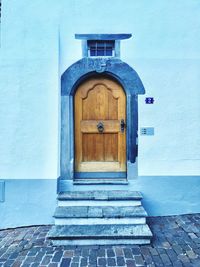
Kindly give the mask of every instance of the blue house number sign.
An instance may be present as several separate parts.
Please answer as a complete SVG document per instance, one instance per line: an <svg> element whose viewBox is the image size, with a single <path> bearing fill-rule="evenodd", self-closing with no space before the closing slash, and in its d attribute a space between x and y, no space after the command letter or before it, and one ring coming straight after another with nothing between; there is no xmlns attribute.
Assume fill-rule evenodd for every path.
<svg viewBox="0 0 200 267"><path fill-rule="evenodd" d="M148 104L153 104L154 102L154 98L152 97L146 97L145 99L145 103Z"/></svg>

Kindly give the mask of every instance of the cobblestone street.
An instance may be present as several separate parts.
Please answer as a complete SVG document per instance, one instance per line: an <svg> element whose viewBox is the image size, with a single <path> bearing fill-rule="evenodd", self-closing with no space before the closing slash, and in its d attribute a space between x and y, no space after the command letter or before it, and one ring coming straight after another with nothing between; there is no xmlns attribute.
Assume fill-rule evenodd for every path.
<svg viewBox="0 0 200 267"><path fill-rule="evenodd" d="M151 245L135 246L137 245L125 246L69 246L53 247L46 236L51 226L37 226L4 230L0 231L0 266L28 267L45 266L54 267L59 266L66 267L91 266L89 267L100 266L125 266L129 267L138 266L147 266L151 267L156 266L188 266L200 266L200 214L195 214L191 215L174 216L160 217L152 217L148 218L148 223L154 235Z"/></svg>

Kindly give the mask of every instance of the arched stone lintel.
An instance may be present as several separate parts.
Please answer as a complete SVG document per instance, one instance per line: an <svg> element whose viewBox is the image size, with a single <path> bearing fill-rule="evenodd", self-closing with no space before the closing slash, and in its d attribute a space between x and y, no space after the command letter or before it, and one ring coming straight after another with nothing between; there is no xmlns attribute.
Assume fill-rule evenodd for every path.
<svg viewBox="0 0 200 267"><path fill-rule="evenodd" d="M124 89L127 95L133 95L144 94L145 90L143 85L136 71L127 64L119 59L115 58L83 58L72 65L64 72L61 79L62 81L61 91L61 95L74 95L74 92L79 83L86 77L91 76L96 73L102 73L112 76L120 82Z"/></svg>

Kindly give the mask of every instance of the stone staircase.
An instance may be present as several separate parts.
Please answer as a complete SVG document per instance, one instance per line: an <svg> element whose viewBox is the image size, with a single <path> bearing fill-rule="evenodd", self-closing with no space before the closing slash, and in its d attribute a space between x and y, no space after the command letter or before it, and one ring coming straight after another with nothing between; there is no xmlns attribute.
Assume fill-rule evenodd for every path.
<svg viewBox="0 0 200 267"><path fill-rule="evenodd" d="M50 231L48 236L52 241L54 245L106 245L129 244L149 244L152 236L152 234L146 222L147 214L141 203L142 197L141 192L129 191L109 190L111 191L71 191L58 194L58 206L54 214L55 224Z"/></svg>

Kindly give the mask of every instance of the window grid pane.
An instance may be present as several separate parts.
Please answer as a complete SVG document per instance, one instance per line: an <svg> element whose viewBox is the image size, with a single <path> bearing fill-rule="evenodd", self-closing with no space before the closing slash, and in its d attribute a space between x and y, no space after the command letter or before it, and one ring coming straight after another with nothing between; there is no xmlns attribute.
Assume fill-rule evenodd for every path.
<svg viewBox="0 0 200 267"><path fill-rule="evenodd" d="M90 56L111 56L113 55L114 45L114 41L105 41L99 40L101 41L88 41L88 51Z"/></svg>

